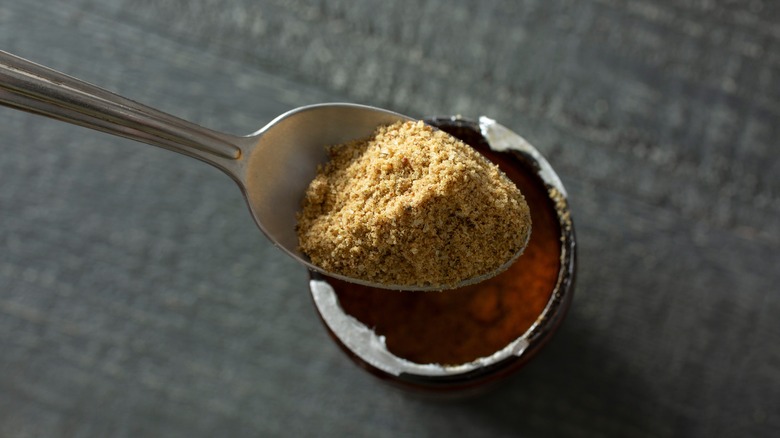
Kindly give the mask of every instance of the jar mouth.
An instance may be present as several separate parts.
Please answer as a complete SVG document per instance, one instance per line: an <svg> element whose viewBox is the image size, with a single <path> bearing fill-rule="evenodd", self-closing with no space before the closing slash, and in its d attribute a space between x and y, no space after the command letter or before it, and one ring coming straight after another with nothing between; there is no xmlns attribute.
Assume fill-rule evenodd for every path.
<svg viewBox="0 0 780 438"><path fill-rule="evenodd" d="M558 273L548 299L532 324L519 336L504 346L489 354L456 364L424 363L410 360L392 352L387 346L387 338L344 310L332 281L323 275L311 272L309 285L313 300L322 320L333 337L356 361L361 361L377 370L390 376L408 376L426 378L446 378L477 374L486 369L499 369L501 365L517 361L533 353L555 330L560 322L571 299L575 270L575 246L574 229L567 198L567 192L558 176L544 157L522 137L491 119L482 116L477 122L455 116L429 118L426 122L436 127L460 130L481 138L492 152L512 154L526 162L546 189L546 195L558 221L560 245ZM386 292L399 294L412 293L435 294L440 292ZM458 294L458 290L442 292L448 294Z"/></svg>

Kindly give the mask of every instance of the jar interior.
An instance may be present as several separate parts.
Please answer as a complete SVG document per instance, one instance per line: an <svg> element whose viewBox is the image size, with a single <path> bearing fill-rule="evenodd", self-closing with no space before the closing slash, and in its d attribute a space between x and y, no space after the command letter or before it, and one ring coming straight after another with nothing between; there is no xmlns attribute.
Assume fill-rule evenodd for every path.
<svg viewBox="0 0 780 438"><path fill-rule="evenodd" d="M531 208L532 231L529 243L521 257L507 270L492 278L474 285L442 292L402 292L368 287L327 277L328 283L332 286L343 311L383 337L389 352L399 357L418 364L460 365L489 356L526 334L543 313L558 282L561 268L561 228L559 216L547 186L539 176L532 160L517 151L493 151L479 132L470 126L436 119L428 122L466 142L496 164L519 187Z"/></svg>

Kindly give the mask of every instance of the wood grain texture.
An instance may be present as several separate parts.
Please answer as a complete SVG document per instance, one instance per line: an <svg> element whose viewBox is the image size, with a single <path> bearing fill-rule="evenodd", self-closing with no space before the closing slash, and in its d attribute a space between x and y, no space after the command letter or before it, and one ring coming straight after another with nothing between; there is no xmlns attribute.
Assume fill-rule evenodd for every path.
<svg viewBox="0 0 780 438"><path fill-rule="evenodd" d="M780 429L780 335L780 159L780 5L771 1L615 0L437 1L127 0L24 1L0 4L1 48L51 66L206 126L239 134L251 132L285 110L309 103L344 100L386 107L415 116L443 114L488 115L522 134L547 156L569 189L578 233L580 264L576 300L563 329L532 365L490 396L455 404L439 404L410 398L384 387L347 361L325 335L307 295L304 270L275 250L255 229L236 187L216 170L171 153L0 107L0 437L269 436L733 436L770 437Z"/></svg>

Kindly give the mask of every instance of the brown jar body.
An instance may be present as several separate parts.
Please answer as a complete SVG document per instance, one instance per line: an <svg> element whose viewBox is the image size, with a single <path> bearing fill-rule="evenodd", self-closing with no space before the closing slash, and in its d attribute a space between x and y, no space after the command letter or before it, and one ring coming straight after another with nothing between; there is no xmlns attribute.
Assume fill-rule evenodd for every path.
<svg viewBox="0 0 780 438"><path fill-rule="evenodd" d="M522 256L505 272L477 284L443 292L417 292L376 289L312 273L310 282L316 308L333 339L357 364L379 378L396 386L427 392L471 392L498 381L522 367L546 344L563 320L572 298L575 273L575 235L564 188L550 166L538 152L520 137L487 118L476 122L450 117L429 119L425 121L461 139L498 165L520 189L531 209L532 231L529 243ZM323 293L337 302L336 306L323 304Z"/></svg>

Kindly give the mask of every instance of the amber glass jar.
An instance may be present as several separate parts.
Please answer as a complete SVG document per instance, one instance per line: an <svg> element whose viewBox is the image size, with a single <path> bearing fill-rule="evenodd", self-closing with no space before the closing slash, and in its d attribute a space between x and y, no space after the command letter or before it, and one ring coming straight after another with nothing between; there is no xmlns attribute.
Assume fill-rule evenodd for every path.
<svg viewBox="0 0 780 438"><path fill-rule="evenodd" d="M575 275L575 235L565 190L555 172L537 150L518 135L492 120L483 117L477 122L454 117L428 118L426 122L459 138L497 164L520 188L531 209L532 231L529 243L523 254L507 271L478 284L442 292L417 292L377 289L311 273L310 288L316 308L331 336L356 364L389 383L409 389L431 392L464 392L483 388L513 373L534 356L558 328L571 302Z"/></svg>

